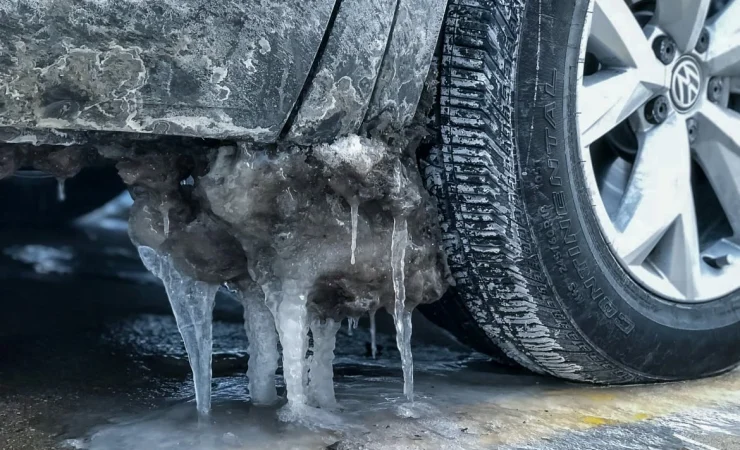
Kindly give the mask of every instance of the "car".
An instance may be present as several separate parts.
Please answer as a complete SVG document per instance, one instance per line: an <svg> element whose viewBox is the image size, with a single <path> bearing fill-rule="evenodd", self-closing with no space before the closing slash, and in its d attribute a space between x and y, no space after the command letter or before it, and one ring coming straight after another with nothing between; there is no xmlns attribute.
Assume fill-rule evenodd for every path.
<svg viewBox="0 0 740 450"><path fill-rule="evenodd" d="M442 300L421 306L424 313L470 345L502 361L569 380L610 384L644 383L704 377L728 371L740 362L740 33L740 0L286 0L88 1L20 0L0 3L0 138L5 176L19 169L65 178L74 165L70 149L115 160L128 184L147 183L148 193L133 187L134 197L167 196L205 178L198 160L232 142L239 149L202 167L234 167L236 155L251 155L249 164L260 165L260 154L292 155L290 148L328 148L342 138L413 143L420 176L409 173L410 180L421 179L437 209L418 213L424 219L404 233L394 218L379 220L393 237L386 260L398 257L397 239L438 236L448 267L423 252L406 277L423 272L422 260L449 279L429 290ZM245 276L247 264L229 252L245 243L224 225L230 206L182 232L189 236L211 236L201 249L170 250L191 263L192 277L212 282ZM160 245L176 220L197 221L202 209L160 213L134 205L134 214L150 214L131 231L136 239ZM244 185L229 175L209 178L222 197L207 197L210 206L277 194L263 178ZM115 185L87 204L90 210L121 190ZM170 159L145 159L146 148L159 147ZM311 178L301 178L294 195L315 189ZM192 155L185 167L174 161L180 151ZM350 195L341 210L358 214ZM398 272L381 275L393 280L398 303ZM330 280L321 286L335 295L338 288ZM208 271L197 269L195 260L208 262ZM321 152L306 150L301 162ZM91 180L86 189L94 192L100 184Z"/></svg>

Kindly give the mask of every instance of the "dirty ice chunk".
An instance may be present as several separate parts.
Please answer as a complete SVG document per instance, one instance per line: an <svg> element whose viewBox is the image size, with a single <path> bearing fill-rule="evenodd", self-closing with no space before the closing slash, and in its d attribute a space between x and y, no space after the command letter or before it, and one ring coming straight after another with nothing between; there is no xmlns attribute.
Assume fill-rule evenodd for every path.
<svg viewBox="0 0 740 450"><path fill-rule="evenodd" d="M350 201L351 213L352 234L351 251L351 264L354 265L356 261L355 254L356 256L357 238L358 216L359 202L356 197Z"/></svg>
<svg viewBox="0 0 740 450"><path fill-rule="evenodd" d="M394 311L394 322L396 330L396 338L397 346L401 356L404 379L404 394L408 400L413 401L413 360L410 346L411 332L411 312L406 310L405 303L406 299L405 282L405 252L408 242L408 231L406 219L401 218L394 218L394 226L392 234L391 254L392 277L395 296Z"/></svg>
<svg viewBox="0 0 740 450"><path fill-rule="evenodd" d="M286 415L281 416L285 420L291 420L301 413L306 403L306 380L304 376L307 368L305 358L308 345L308 324L307 299L308 289L299 282L288 280L283 283L282 294L276 309L276 324L283 350L283 369L288 401Z"/></svg>
<svg viewBox="0 0 740 450"><path fill-rule="evenodd" d="M356 174L362 176L367 175L382 159L387 154L388 150L387 146L379 141L360 137L356 135L351 135L338 139L334 143L315 146L314 151L315 155L332 169L338 169L347 166L351 167Z"/></svg>
<svg viewBox="0 0 740 450"><path fill-rule="evenodd" d="M57 198L58 202L63 202L66 200L65 179L61 178L60 178L56 181L58 181L57 186Z"/></svg>
<svg viewBox="0 0 740 450"><path fill-rule="evenodd" d="M370 325L371 347L371 354L373 359L376 359L377 354L376 335L376 325L375 318L376 310L374 310L369 312L370 321Z"/></svg>
<svg viewBox="0 0 740 450"><path fill-rule="evenodd" d="M309 364L309 380L308 391L310 401L316 406L327 409L334 408L336 404L333 381L333 368L334 352L336 341L336 335L342 323L329 319L324 321L314 318L311 322L310 327L313 338L313 352Z"/></svg>
<svg viewBox="0 0 740 450"><path fill-rule="evenodd" d="M275 384L275 373L278 367L279 356L277 343L278 339L273 316L267 306L263 297L257 292L239 291L239 297L244 309L244 327L247 335L249 360L247 374L249 382L249 390L253 404L267 405L277 402L277 396Z"/></svg>
<svg viewBox="0 0 740 450"><path fill-rule="evenodd" d="M163 281L178 327L184 342L193 375L197 409L202 416L209 415L211 406L212 350L212 314L215 301L215 296L219 286L195 280L177 271L173 266L169 257L158 253L150 247L140 246L139 253L141 258L148 270Z"/></svg>

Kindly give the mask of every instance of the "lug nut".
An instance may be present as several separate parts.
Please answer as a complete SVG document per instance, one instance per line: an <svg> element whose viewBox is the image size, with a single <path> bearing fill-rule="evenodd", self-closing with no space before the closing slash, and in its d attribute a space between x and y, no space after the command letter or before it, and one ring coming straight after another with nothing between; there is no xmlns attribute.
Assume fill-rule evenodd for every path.
<svg viewBox="0 0 740 450"><path fill-rule="evenodd" d="M709 41L710 40L708 31L705 29L703 29L696 44L695 49L698 53L704 53L708 49Z"/></svg>
<svg viewBox="0 0 740 450"><path fill-rule="evenodd" d="M697 138L698 128L698 124L696 120L692 118L691 118L686 121L689 142L693 144L696 140Z"/></svg>
<svg viewBox="0 0 740 450"><path fill-rule="evenodd" d="M718 78L711 78L708 83L707 94L710 101L716 103L720 101L722 96L723 88L723 84L722 79Z"/></svg>
<svg viewBox="0 0 740 450"><path fill-rule="evenodd" d="M667 118L669 109L668 102L665 96L659 96L650 100L646 105L644 111L646 120L652 124L659 124L664 122Z"/></svg>
<svg viewBox="0 0 740 450"><path fill-rule="evenodd" d="M704 256L703 259L707 264L715 268L720 269L729 265L734 264L736 258L732 255L728 254L727 255L717 256L719 257Z"/></svg>
<svg viewBox="0 0 740 450"><path fill-rule="evenodd" d="M656 56L663 64L670 64L673 60L676 53L676 47L674 42L667 36L658 36L653 42L652 46Z"/></svg>

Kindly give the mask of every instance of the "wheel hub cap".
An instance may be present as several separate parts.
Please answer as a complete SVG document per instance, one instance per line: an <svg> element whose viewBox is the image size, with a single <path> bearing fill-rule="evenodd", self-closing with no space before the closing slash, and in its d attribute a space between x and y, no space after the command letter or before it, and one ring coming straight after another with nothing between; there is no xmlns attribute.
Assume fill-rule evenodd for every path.
<svg viewBox="0 0 740 450"><path fill-rule="evenodd" d="M671 98L677 110L684 112L692 108L696 103L699 97L702 81L701 70L696 60L692 57L688 56L680 59L675 65L672 76L671 89Z"/></svg>

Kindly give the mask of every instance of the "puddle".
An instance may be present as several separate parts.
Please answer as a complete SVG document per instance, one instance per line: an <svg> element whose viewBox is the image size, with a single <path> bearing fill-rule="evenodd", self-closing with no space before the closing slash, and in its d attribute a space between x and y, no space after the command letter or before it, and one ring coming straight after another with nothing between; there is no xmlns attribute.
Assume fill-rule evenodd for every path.
<svg viewBox="0 0 740 450"><path fill-rule="evenodd" d="M454 342L419 316L414 316L415 402L411 405L404 396L402 369L391 316L379 312L377 331L378 357L371 357L369 320L365 316L350 336L345 322L338 333L334 377L338 411L318 411L299 424L279 421L279 405L267 408L251 406L247 384L247 340L237 312L231 320L216 320L214 328L213 411L210 422L199 421L194 405L193 383L183 344L172 316L160 314L120 314L117 309L115 314L43 333L0 337L0 448L34 450L73 448L103 450L201 449L206 450L253 449L520 449L608 449L635 448L684 449L738 448L740 432L740 374L735 372L708 380L648 386L604 388L563 382L500 366ZM60 322L77 317L79 311L48 307L48 314ZM47 298L35 297L24 302L34 304L30 317L40 321ZM279 369L277 377L278 394L285 398L285 384ZM125 303L128 291L114 290L108 294Z"/></svg>

